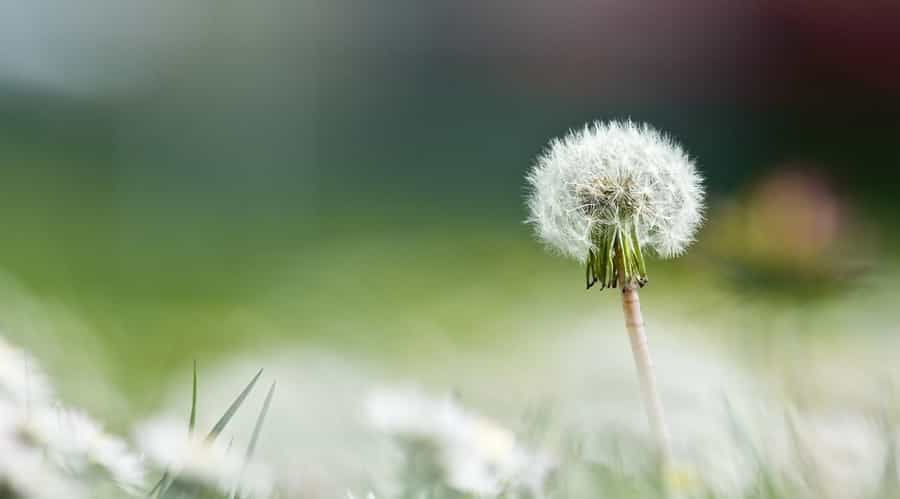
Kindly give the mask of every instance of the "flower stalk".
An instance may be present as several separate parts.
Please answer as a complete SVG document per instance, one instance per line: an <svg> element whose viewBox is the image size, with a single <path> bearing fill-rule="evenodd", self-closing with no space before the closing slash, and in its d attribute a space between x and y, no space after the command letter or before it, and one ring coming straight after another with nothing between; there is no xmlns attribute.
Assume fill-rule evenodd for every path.
<svg viewBox="0 0 900 499"><path fill-rule="evenodd" d="M655 440L663 471L670 466L672 455L670 436L664 413L664 409L657 385L653 362L650 352L641 311L638 289L640 285L638 281L630 280L627 276L624 253L615 255L614 261L619 274L619 282L622 293L622 306L627 330L634 360L638 374L641 392L649 424Z"/></svg>

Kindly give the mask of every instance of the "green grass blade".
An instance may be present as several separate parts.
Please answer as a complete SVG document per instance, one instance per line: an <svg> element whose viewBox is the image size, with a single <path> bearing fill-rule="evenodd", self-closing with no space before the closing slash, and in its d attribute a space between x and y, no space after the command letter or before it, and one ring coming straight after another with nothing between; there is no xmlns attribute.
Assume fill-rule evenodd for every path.
<svg viewBox="0 0 900 499"><path fill-rule="evenodd" d="M191 410L189 420L189 431L192 435L196 426L196 422L198 399L198 363L194 359L193 370L192 397Z"/></svg>
<svg viewBox="0 0 900 499"><path fill-rule="evenodd" d="M233 417L253 388L263 372L263 369L260 369L248 384L228 408L209 433L207 437L207 441L213 441L219 436Z"/></svg>
<svg viewBox="0 0 900 499"><path fill-rule="evenodd" d="M196 425L196 421L198 402L198 363L196 358L193 363L192 394L191 409L189 419L189 433L193 434ZM167 487L163 487L170 478L169 470L165 470L161 478L148 493L146 497L153 497L158 491L158 496L164 494Z"/></svg>
<svg viewBox="0 0 900 499"><path fill-rule="evenodd" d="M165 471L161 479L156 483L152 489L148 492L147 497L153 497L167 479L168 477L168 471Z"/></svg>
<svg viewBox="0 0 900 499"><path fill-rule="evenodd" d="M243 476L245 472L247 465L252 458L258 441L265 418L267 414L277 385L277 381L273 381L267 394L260 412L255 423L251 438L246 453L246 459L244 463L244 468L241 472L241 479L237 487L233 492L229 499L237 499L242 497L240 482L243 481Z"/></svg>
<svg viewBox="0 0 900 499"><path fill-rule="evenodd" d="M252 433L250 442L247 449L246 456L247 462L251 459L254 453L260 433L270 406L277 385L277 381L273 381L267 394L260 412L258 416Z"/></svg>
<svg viewBox="0 0 900 499"><path fill-rule="evenodd" d="M160 498L164 497L175 478L172 474L169 469L166 469L160 479L150 491L147 495L147 497L155 497Z"/></svg>

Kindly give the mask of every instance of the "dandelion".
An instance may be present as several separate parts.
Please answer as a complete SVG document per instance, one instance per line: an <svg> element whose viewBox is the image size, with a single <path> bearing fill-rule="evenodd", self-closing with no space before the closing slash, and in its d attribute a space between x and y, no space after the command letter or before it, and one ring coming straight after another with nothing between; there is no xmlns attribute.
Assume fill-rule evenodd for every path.
<svg viewBox="0 0 900 499"><path fill-rule="evenodd" d="M531 213L529 220L534 226L540 239L557 252L587 263L588 287L598 282L605 287L615 287L621 278L627 283L644 284L647 278L643 252L648 248L663 259L681 255L691 242L702 219L702 184L694 165L681 148L666 137L648 126L614 121L606 124L594 123L561 139L554 139L527 177L532 189L528 203Z"/></svg>
<svg viewBox="0 0 900 499"><path fill-rule="evenodd" d="M599 283L601 288L621 286L624 314L649 420L657 441L662 463L667 464L671 455L668 431L664 418L662 404L658 395L641 314L637 289L647 283L645 249L662 258L678 257L686 250L702 220L703 196L702 182L693 163L682 149L669 138L646 125L614 121L607 123L596 122L551 142L527 177L531 189L528 205L530 212L529 222L534 226L537 236L556 252L585 263L587 288Z"/></svg>

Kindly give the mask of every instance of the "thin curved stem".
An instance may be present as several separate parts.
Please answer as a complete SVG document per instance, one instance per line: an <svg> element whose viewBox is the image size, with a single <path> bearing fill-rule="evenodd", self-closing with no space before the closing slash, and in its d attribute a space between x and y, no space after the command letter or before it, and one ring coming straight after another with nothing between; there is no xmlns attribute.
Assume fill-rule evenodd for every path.
<svg viewBox="0 0 900 499"><path fill-rule="evenodd" d="M621 255L616 255L616 264L620 270L619 274L622 293L622 303L626 326L629 336L632 351L638 374L642 396L650 427L653 432L663 469L667 469L671 463L672 455L670 437L664 414L663 405L658 391L653 362L650 352L641 311L638 290L639 285L633 281L626 280L625 275L621 268L623 264Z"/></svg>

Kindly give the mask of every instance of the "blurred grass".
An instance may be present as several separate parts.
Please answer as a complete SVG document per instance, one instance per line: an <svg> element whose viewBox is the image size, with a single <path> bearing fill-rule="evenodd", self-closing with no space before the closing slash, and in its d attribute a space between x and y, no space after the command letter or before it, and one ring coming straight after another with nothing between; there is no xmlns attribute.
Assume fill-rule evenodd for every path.
<svg viewBox="0 0 900 499"><path fill-rule="evenodd" d="M280 344L328 345L372 355L394 364L417 362L433 341L477 348L529 340L523 324L547 323L545 334L553 334L553 316L619 313L614 293L584 292L581 266L547 254L531 236L520 201L501 199L496 206L476 199L436 202L410 197L396 200L378 188L364 194L333 193L339 201L326 209L303 202L273 210L271 206L205 204L202 193L158 192L148 196L153 202L90 177L90 168L61 169L53 166L58 159L35 160L33 151L22 157L33 167L9 169L2 174L0 222L10 236L0 247L0 269L18 283L7 288L0 323L14 339L43 355L64 389L76 393L66 371L89 364L124 394L137 414L157 403L172 377L188 381L192 360L210 363L231 353L270 349ZM650 261L650 284L642 297L654 320L702 321L704 331L717 331L724 339L750 333L758 344L770 344L766 337L790 308L799 330L862 332L848 323L852 308L861 306L856 316L871 314L879 329L891 328L892 304L899 290L889 276L895 275L896 258L890 255L871 287L818 300L789 302L780 295L745 295L739 282L727 278L734 268L713 256L703 243L679 262ZM29 313L47 315L39 319L61 345L48 347ZM28 313L18 309L12 293L27 294L38 304Z"/></svg>

